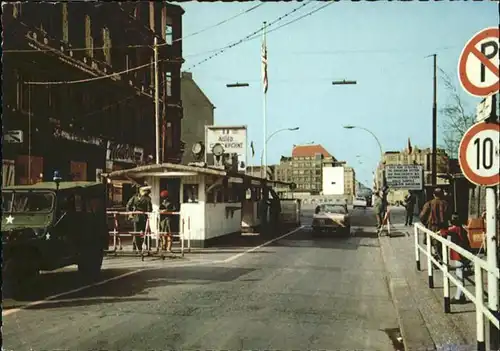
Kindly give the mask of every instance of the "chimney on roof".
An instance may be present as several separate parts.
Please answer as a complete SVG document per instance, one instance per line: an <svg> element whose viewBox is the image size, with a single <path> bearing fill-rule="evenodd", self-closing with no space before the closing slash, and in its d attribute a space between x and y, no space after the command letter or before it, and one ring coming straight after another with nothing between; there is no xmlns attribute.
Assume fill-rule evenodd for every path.
<svg viewBox="0 0 500 351"><path fill-rule="evenodd" d="M185 72L181 72L181 78L193 79L192 76L192 72L188 72L184 71Z"/></svg>

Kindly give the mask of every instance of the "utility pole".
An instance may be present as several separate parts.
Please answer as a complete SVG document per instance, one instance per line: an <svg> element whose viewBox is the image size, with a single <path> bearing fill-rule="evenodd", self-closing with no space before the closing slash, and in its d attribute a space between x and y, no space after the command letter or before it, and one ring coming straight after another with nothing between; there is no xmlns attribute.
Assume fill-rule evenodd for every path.
<svg viewBox="0 0 500 351"><path fill-rule="evenodd" d="M156 164L160 164L160 125L159 102L159 83L158 60L158 51L157 38L155 35L154 42L154 58L155 88L154 100L155 106L155 120L156 142Z"/></svg>
<svg viewBox="0 0 500 351"><path fill-rule="evenodd" d="M437 185L437 54L433 54L434 67L433 68L433 99L432 122L432 166L431 171L432 185L434 189Z"/></svg>

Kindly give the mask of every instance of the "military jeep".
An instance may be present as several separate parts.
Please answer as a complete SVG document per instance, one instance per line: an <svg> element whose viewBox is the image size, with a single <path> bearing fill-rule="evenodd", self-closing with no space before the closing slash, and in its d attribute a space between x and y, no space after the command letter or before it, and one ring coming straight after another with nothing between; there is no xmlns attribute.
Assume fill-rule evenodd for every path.
<svg viewBox="0 0 500 351"><path fill-rule="evenodd" d="M14 294L36 279L41 271L50 271L76 264L79 270L85 277L94 278L100 273L104 252L108 247L108 231L106 219L106 193L104 184L95 182L42 182L38 184L9 186L2 189L2 231L4 288Z"/></svg>

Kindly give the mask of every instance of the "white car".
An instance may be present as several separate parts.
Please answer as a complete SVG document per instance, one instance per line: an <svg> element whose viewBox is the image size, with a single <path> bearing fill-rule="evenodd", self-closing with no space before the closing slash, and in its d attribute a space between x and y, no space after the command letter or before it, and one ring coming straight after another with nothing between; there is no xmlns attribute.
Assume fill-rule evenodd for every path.
<svg viewBox="0 0 500 351"><path fill-rule="evenodd" d="M350 235L350 231L351 227L350 222L350 216L346 205L342 204L337 204L325 203L327 204L322 204L316 207L315 214L313 215L312 228L313 236L322 232L339 232L346 236Z"/></svg>
<svg viewBox="0 0 500 351"><path fill-rule="evenodd" d="M367 205L367 203L366 198L360 196L356 196L353 201L353 208L361 208L366 209Z"/></svg>

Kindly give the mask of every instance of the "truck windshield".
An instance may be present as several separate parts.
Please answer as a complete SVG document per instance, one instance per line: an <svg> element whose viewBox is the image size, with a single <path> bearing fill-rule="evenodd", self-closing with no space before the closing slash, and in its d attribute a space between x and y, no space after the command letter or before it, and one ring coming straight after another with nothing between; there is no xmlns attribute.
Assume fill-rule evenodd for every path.
<svg viewBox="0 0 500 351"><path fill-rule="evenodd" d="M46 192L14 191L2 191L2 212L7 213L49 213L52 211L54 204L54 194L50 192Z"/></svg>

